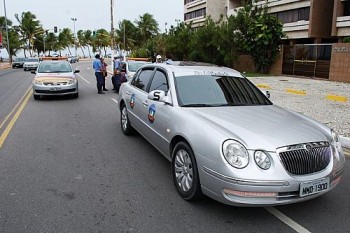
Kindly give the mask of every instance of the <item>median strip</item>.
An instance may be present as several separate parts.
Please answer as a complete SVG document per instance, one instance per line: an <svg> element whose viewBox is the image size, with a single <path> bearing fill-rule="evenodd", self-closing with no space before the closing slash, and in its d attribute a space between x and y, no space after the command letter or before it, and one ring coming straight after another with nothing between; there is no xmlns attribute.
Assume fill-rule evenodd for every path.
<svg viewBox="0 0 350 233"><path fill-rule="evenodd" d="M306 95L306 92L301 90L289 89L285 89L286 92L294 94L302 95Z"/></svg>
<svg viewBox="0 0 350 233"><path fill-rule="evenodd" d="M257 87L267 89L271 89L271 87L269 85L265 84L257 84Z"/></svg>
<svg viewBox="0 0 350 233"><path fill-rule="evenodd" d="M326 99L332 100L333 101L342 102L346 102L348 101L347 97L343 96L333 95L326 95Z"/></svg>

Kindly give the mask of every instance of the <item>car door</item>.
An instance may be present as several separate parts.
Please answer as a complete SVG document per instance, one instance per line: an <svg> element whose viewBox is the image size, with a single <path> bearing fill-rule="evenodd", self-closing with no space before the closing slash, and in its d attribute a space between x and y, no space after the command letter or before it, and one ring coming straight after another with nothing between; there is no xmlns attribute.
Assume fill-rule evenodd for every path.
<svg viewBox="0 0 350 233"><path fill-rule="evenodd" d="M147 100L148 93L147 91L149 83L154 72L154 67L146 67L138 72L131 82L131 88L126 92L128 96L129 100L127 100L128 106L127 106L131 123L132 123L133 127L143 135L144 135L147 130L147 123L144 116L147 106L144 101Z"/></svg>
<svg viewBox="0 0 350 233"><path fill-rule="evenodd" d="M151 100L146 96L147 99L143 100L144 111L142 115L143 121L147 124L148 128L146 134L146 136L153 145L164 154L168 154L169 142L167 130L169 122L169 115L171 115L172 106L163 102ZM166 93L168 92L169 88L167 73L166 71L160 68L156 68L151 80L147 91L148 93L154 90L160 90Z"/></svg>

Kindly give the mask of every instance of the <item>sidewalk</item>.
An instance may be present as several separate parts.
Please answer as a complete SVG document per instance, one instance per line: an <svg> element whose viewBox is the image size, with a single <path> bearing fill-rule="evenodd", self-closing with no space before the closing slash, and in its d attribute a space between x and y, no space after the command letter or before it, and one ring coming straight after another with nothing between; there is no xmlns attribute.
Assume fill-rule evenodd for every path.
<svg viewBox="0 0 350 233"><path fill-rule="evenodd" d="M301 113L327 125L336 131L340 135L342 146L350 149L350 83L343 83L324 80L286 76L268 76L264 77L248 77L255 84L264 92L268 90L271 95L270 100L275 104L288 109Z"/></svg>
<svg viewBox="0 0 350 233"><path fill-rule="evenodd" d="M1 62L0 65L0 70L7 69L11 67L11 64L7 62Z"/></svg>

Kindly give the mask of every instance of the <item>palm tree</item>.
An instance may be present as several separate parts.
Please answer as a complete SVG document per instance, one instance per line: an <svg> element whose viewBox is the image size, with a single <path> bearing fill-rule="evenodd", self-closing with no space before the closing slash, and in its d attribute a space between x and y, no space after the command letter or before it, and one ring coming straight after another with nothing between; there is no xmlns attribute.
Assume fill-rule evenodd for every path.
<svg viewBox="0 0 350 233"><path fill-rule="evenodd" d="M98 29L95 33L94 37L93 38L93 52L97 52L101 53L101 49L105 50L104 51L105 57L107 54L107 47L111 46L110 45L111 40L111 36L109 32L107 30L103 29Z"/></svg>
<svg viewBox="0 0 350 233"><path fill-rule="evenodd" d="M86 43L87 48L88 48L89 56L91 59L90 47L88 46L92 46L93 42L93 34L91 30L86 30L84 34L84 40Z"/></svg>
<svg viewBox="0 0 350 233"><path fill-rule="evenodd" d="M145 15L139 16L139 20L136 20L135 23L136 23L139 30L139 33L140 39L139 43L142 44L153 37L159 33L158 22L152 17L154 16L148 13L143 14Z"/></svg>
<svg viewBox="0 0 350 233"><path fill-rule="evenodd" d="M84 49L87 44L87 40L86 42L85 37L84 35L86 33L82 30L78 30L77 35L78 43L78 47L80 47L83 54L83 57L85 57L85 53L83 47Z"/></svg>
<svg viewBox="0 0 350 233"><path fill-rule="evenodd" d="M54 34L56 33L50 32L46 37L45 41L46 45L46 49L49 53L48 55L50 56L50 52L57 49L56 48L55 46L57 45L58 39L56 35Z"/></svg>
<svg viewBox="0 0 350 233"><path fill-rule="evenodd" d="M136 26L130 21L128 20L124 20L120 22L119 23L119 29L116 30L116 38L118 43L124 45L119 47L121 47L125 50L127 50L131 49L135 46L135 42L137 35L137 30Z"/></svg>
<svg viewBox="0 0 350 233"><path fill-rule="evenodd" d="M72 30L68 28L63 28L61 32L59 34L58 39L58 43L60 48L57 50L60 50L67 48L69 52L69 54L72 54L69 47L74 46L74 36ZM61 55L61 51L60 51L60 55Z"/></svg>
<svg viewBox="0 0 350 233"><path fill-rule="evenodd" d="M23 12L20 18L18 14L15 14L15 17L19 23L19 31L21 35L26 42L27 42L29 51L31 56L32 56L34 38L36 33L41 30L40 23L40 21L36 19L35 15L28 11L29 12Z"/></svg>

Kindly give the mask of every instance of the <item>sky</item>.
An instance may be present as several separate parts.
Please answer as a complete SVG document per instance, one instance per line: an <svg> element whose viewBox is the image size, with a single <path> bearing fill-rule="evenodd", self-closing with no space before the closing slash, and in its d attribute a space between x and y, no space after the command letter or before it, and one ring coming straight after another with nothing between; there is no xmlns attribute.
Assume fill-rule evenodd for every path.
<svg viewBox="0 0 350 233"><path fill-rule="evenodd" d="M7 18L11 20L14 25L19 25L14 15L18 13L19 17L23 12L31 11L37 17L44 29L52 30L56 25L58 29L67 28L74 30L74 22L70 18L76 18L75 25L76 31L81 30L95 30L103 28L110 31L111 27L110 0L26 0L1 0L0 15L4 17L4 1L5 1ZM165 26L168 30L171 25L177 26L177 20L183 21L183 16L184 6L182 0L114 0L114 28L118 28L118 23L125 19L129 20L134 23L142 15L146 13L153 15L154 19L158 22L160 31L165 33Z"/></svg>

